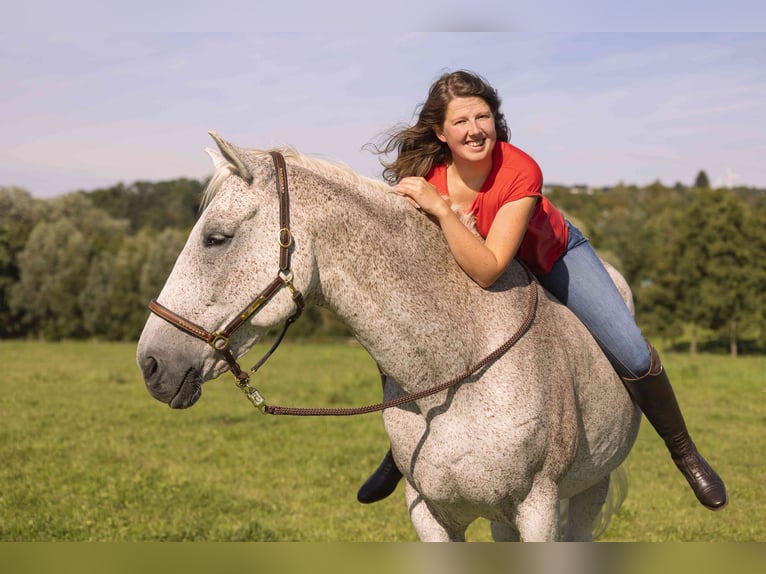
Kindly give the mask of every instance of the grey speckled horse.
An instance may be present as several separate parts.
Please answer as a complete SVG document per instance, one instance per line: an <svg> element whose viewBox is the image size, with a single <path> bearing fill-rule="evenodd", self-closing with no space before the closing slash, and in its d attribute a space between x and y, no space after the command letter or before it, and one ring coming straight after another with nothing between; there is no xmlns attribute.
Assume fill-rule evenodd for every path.
<svg viewBox="0 0 766 574"><path fill-rule="evenodd" d="M383 418L395 459L406 480L406 499L417 535L424 541L462 540L467 526L480 516L490 520L495 540L590 540L595 520L607 496L611 473L620 466L635 441L641 415L594 340L572 313L539 288L539 300L534 323L516 345L499 358L454 388L384 412ZM449 380L498 348L522 324L529 281L525 272L515 261L491 290L480 289L457 266L435 224L378 181L363 178L345 168L284 149L290 189L291 260L294 286L303 293L306 303L328 307L349 325L357 338L388 375L384 393L386 400ZM228 324L273 279L278 267L279 205L275 183L275 168L268 153L234 147L214 135L221 153L208 149L217 167L207 194L208 202L158 299L161 304L208 330ZM230 368L214 348L187 335L156 316L150 316L139 341L137 359L150 394L177 409L191 406L200 397L202 384ZM280 290L230 338L233 355L242 356L271 327L287 319L296 309L289 289ZM566 521L560 523L562 501L567 500Z"/></svg>

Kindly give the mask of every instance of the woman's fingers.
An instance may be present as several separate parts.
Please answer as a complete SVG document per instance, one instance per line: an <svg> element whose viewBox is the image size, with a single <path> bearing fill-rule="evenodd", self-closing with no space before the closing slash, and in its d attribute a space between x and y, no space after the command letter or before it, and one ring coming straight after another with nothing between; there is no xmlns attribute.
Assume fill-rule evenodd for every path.
<svg viewBox="0 0 766 574"><path fill-rule="evenodd" d="M406 197L411 204L415 207L426 211L430 213L432 209L440 207L440 204L444 201L435 186L427 182L424 178L416 177L408 177L403 179L394 186L394 190L398 193Z"/></svg>

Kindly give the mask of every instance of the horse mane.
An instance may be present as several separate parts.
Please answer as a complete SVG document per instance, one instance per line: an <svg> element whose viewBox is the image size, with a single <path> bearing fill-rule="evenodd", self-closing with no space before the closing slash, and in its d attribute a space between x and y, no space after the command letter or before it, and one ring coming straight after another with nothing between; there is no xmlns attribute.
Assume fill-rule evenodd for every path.
<svg viewBox="0 0 766 574"><path fill-rule="evenodd" d="M356 187L361 187L383 193L393 193L392 189L386 182L361 175L345 163L335 160L313 156L302 153L292 146L286 145L267 150L253 149L245 149L247 153L259 159L264 158L272 151L277 151L281 153L288 164L308 170L321 177L343 184ZM200 211L204 211L220 189L223 183L228 177L236 172L236 167L217 152L208 147L206 150L214 162L215 170L203 194ZM453 207L461 220L474 234L478 236L474 214L460 212Z"/></svg>
<svg viewBox="0 0 766 574"><path fill-rule="evenodd" d="M343 184L351 185L357 187L361 186L379 192L392 193L391 188L383 181L360 175L346 164L338 161L308 155L300 152L292 146L279 146L269 150L251 149L244 150L249 156L259 159L267 157L271 151L277 151L282 154L288 164L305 169L321 177ZM207 207L220 189L223 183L228 177L236 172L236 167L217 152L208 147L206 150L214 162L215 170L203 194L201 205L201 211Z"/></svg>

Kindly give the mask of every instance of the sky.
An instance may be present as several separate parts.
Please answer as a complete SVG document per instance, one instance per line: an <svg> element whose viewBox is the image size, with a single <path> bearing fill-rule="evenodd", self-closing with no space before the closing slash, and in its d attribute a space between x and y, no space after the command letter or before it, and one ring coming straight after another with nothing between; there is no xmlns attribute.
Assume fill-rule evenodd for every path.
<svg viewBox="0 0 766 574"><path fill-rule="evenodd" d="M614 1L591 0L589 14L571 7L575 3L542 0L509 16L496 10L516 3L442 1L440 15L420 8L398 23L391 13L376 15L376 28L365 31L317 8L328 3L308 3L292 21L293 31L280 31L286 15L271 6L258 13L260 26L235 10L245 3L225 2L212 14L193 2L123 3L107 14L103 3L30 1L14 8L0 28L0 186L18 186L42 198L125 183L208 177L213 167L203 148L213 145L208 129L241 147L266 148L287 143L306 153L344 162L366 176L378 177L381 159L368 149L395 125L412 121L432 82L442 73L466 68L483 76L498 90L514 144L531 154L541 166L547 183L601 187L619 184L691 184L701 169L715 186L745 185L766 188L766 33L765 2L731 0L724 12L715 1L649 1L616 14ZM661 6L664 17L649 22L647 14ZM35 27L43 8L47 30ZM76 17L89 7L89 24ZM344 12L342 18L353 21L358 15Z"/></svg>

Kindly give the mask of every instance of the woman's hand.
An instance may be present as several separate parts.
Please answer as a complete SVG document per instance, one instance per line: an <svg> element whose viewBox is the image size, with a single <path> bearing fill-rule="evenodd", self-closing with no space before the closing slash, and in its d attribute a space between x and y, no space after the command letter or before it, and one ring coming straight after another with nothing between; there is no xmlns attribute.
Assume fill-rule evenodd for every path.
<svg viewBox="0 0 766 574"><path fill-rule="evenodd" d="M506 203L499 209L485 240L479 238L467 228L452 210L449 199L441 196L436 187L420 177L406 177L393 187L394 191L405 197L414 206L435 217L438 221L453 256L462 269L479 285L485 288L490 286L498 279L517 252L520 246L533 210L538 200L535 195Z"/></svg>
<svg viewBox="0 0 766 574"><path fill-rule="evenodd" d="M451 211L450 199L440 194L435 186L431 184L421 177L406 177L393 186L393 190L406 198L409 203L415 207L439 219Z"/></svg>

